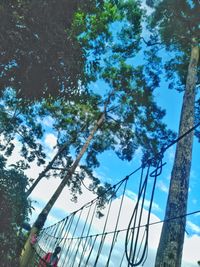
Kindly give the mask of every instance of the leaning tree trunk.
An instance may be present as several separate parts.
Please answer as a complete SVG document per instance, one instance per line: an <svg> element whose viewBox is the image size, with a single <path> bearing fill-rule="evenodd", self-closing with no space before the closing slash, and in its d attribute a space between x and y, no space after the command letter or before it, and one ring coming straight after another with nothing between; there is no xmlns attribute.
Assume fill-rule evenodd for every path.
<svg viewBox="0 0 200 267"><path fill-rule="evenodd" d="M38 176L34 181L32 185L30 187L26 192L26 197L28 198L29 196L35 188L37 185L45 176L53 167L54 162L58 159L58 158L65 150L68 147L69 143L68 141L64 143L59 149L55 155L45 168ZM82 131L85 127L85 126L80 130ZM73 142L73 140L70 141Z"/></svg>
<svg viewBox="0 0 200 267"><path fill-rule="evenodd" d="M51 198L37 218L31 230L28 238L23 249L20 261L20 267L28 267L28 265L31 261L34 253L34 250L31 244L31 238L33 235L37 235L42 228L51 209L60 195L60 194L64 188L66 186L67 182L71 177L75 171L82 157L86 151L91 141L99 127L101 126L105 118L106 106L105 104L105 108L100 118L91 132L89 136L81 150L76 159L69 170L67 174L60 184Z"/></svg>
<svg viewBox="0 0 200 267"><path fill-rule="evenodd" d="M45 176L48 172L50 170L51 170L54 163L59 156L61 154L62 154L66 147L67 147L68 143L67 141L66 143L64 143L62 147L61 147L53 158L48 164L44 170L42 171L34 182L26 192L26 196L29 197L29 196L35 188L37 185Z"/></svg>
<svg viewBox="0 0 200 267"><path fill-rule="evenodd" d="M169 191L165 216L165 221L163 225L160 241L156 257L155 267L180 267L181 263L185 229L186 222L186 218L184 217L178 219L167 221L168 219L186 214L187 210L187 205L189 182L192 154L193 132L190 133L177 143L175 158L171 176L170 188ZM199 49L196 44L192 47L186 85L181 114L179 130L179 136L188 131L194 124L194 115L195 93L197 71L197 67L199 58Z"/></svg>

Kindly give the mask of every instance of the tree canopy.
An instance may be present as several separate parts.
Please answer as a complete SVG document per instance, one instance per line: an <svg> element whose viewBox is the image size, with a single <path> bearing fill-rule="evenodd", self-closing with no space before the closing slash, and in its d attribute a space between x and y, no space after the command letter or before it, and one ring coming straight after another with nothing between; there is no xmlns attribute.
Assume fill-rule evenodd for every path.
<svg viewBox="0 0 200 267"><path fill-rule="evenodd" d="M169 81L170 79L172 83L169 84L170 88L174 88L174 87L180 91L184 91L184 86L186 83L188 64L190 58L191 44L199 44L200 36L200 31L198 26L200 7L198 1L177 1L175 6L174 1L168 0L166 1L162 1L157 4L155 10L151 19L151 27L158 30L160 41L165 47L166 51L172 52L170 55L170 59L166 61L165 66L167 78ZM197 83L199 83L199 75L198 79ZM179 75L177 76L174 71ZM199 69L199 63L198 66Z"/></svg>
<svg viewBox="0 0 200 267"><path fill-rule="evenodd" d="M7 87L11 87L17 90L19 96L30 98L37 98L51 95L54 96L62 93L68 97L74 94L78 89L80 80L82 84L87 83L90 79L86 71L88 64L86 49L89 44L89 39L85 39L84 47L81 46L77 38L77 33L81 34L84 29L83 18L86 20L88 16L94 16L98 9L102 10L103 6L102 1L70 1L38 1L23 0L19 1L4 1L0 3L1 31L1 87L1 91ZM107 23L105 23L103 28L107 29ZM104 17L105 22L110 19ZM79 29L77 24L81 25ZM96 30L98 31L98 25Z"/></svg>
<svg viewBox="0 0 200 267"><path fill-rule="evenodd" d="M40 64L48 67L45 72L52 77L51 70L51 58L45 55L44 50L57 59L55 51L48 50L46 46L53 46L54 42L60 49L64 49L56 35L69 33L74 38L86 60L89 67L83 78L77 78L71 70L65 72L65 78L69 72L77 82L75 95L63 99L59 93L56 98L47 97L50 92L46 94L43 85L37 85L37 91L31 89L33 84L29 78L30 86L22 85L27 80L20 64L9 68L8 71L21 72L22 83L15 82L8 85L4 84L3 89L10 86L16 89L16 94L9 89L3 94L1 115L2 133L3 142L1 146L4 155L11 156L13 150L16 145L16 138L21 145L20 152L24 160L20 160L17 164L26 169L30 163L36 160L39 165L44 164L46 156L44 150L44 145L41 141L49 129L57 138L57 149L67 142L62 158L58 157L53 169L70 165L72 158L70 154L72 150L78 153L91 128L102 112L103 105L110 93L112 95L105 121L88 149L85 163L88 169L99 166L97 154L109 149L114 149L119 157L124 160L131 160L136 149L141 145L144 149L145 157L155 154L168 137L172 138L171 132L166 131L166 126L161 121L165 112L157 106L153 98L153 91L158 85L157 74L153 72L153 66L151 70L144 66L134 66L127 61L135 56L140 48L141 21L142 13L137 2L133 1L111 1L88 3L65 1L60 1L53 17L50 16L55 8L55 2L47 3L43 2L39 9L39 2L25 1L18 1L12 4L2 2L2 9L12 10L8 17L3 18L10 21L6 27L13 26L23 45L18 50L19 43L16 38L12 39L17 45L6 45L6 38L4 41L5 52L2 56L10 55L8 61L15 56L24 62L21 53L27 55L32 67L40 70L37 66L38 62L33 60L32 56L38 60L38 53L45 57ZM96 94L92 84L83 87L84 80L88 75L94 80L102 81L105 88ZM38 90L47 96L30 105L24 96L29 92L34 95ZM76 46L64 46L68 53L65 58L67 65L77 65L75 61L69 64L71 55L74 59L71 48L76 50ZM38 35L38 44L31 42L33 46L27 46L30 40L22 38L25 33L29 33L28 37L35 38L34 34ZM42 124L43 120L49 116L54 120L51 129ZM62 63L57 70L57 80L62 81L59 77L62 73ZM33 79L37 83L41 82L40 75ZM9 76L5 73L2 80L9 81ZM115 25L119 26L117 30L112 30ZM49 24L56 23L55 27L50 27ZM61 173L54 169L54 173ZM59 88L58 83L54 89ZM64 13L67 6L68 12ZM7 33L7 38L12 38ZM162 140L159 144L158 137ZM67 16L67 22L63 19ZM42 76L48 78L39 71ZM77 59L81 58L79 53ZM11 74L13 80L15 75ZM26 51L22 52L26 47Z"/></svg>
<svg viewBox="0 0 200 267"><path fill-rule="evenodd" d="M20 0L18 1L3 1L0 5L1 25L1 63L0 67L1 79L1 109L0 114L1 136L2 141L0 147L2 155L8 159L12 156L16 147L22 158L13 165L20 171L26 170L34 161L44 168L38 178L53 175L62 179L68 178L64 184L70 187L74 197L81 192L81 183L87 175L92 180L91 187L97 194L109 185L106 183L103 188L100 180L93 176L93 169L100 165L98 154L113 149L120 159L130 161L138 148L142 146L143 160L155 155L162 146L167 144L174 136L162 121L165 111L157 105L154 99L154 91L159 85L159 57L153 57L158 61L147 65L136 63L135 58L141 49L143 12L138 1L88 1L63 0L59 1L40 1ZM49 132L56 138L56 144L50 157L44 141L45 137ZM83 158L79 164L81 172L75 172L77 165L73 168L73 172L68 174L77 158ZM146 51L145 56L150 60L153 56L152 51ZM87 146L84 155L78 156L87 142ZM88 141L89 136L93 137Z"/></svg>
<svg viewBox="0 0 200 267"><path fill-rule="evenodd" d="M26 198L25 189L28 183L28 179L23 173L22 171L19 171L13 168L7 169L5 167L5 160L2 156L0 159L0 200L1 204L0 209L0 218L1 216L0 225L0 234L1 252L2 266L6 267L11 266L19 266L19 258L23 244L24 240L21 240L21 228L24 221L28 219L28 213L30 206L30 204Z"/></svg>
<svg viewBox="0 0 200 267"><path fill-rule="evenodd" d="M137 20L138 24L140 20L140 12L136 8L136 2L127 2L119 1L120 3L113 1L82 1L74 0L50 1L38 1L23 0L19 1L4 1L0 3L1 31L1 66L0 70L1 76L1 91L8 87L14 88L19 96L30 98L36 98L60 95L70 97L78 92L81 84L82 88L91 81L98 79L99 63L102 59L101 56L105 53L108 40L111 38L110 29L110 24L117 20L123 20L123 16L129 16L128 20ZM138 34L133 30L137 28L134 25L134 29L129 28L128 32L124 29L125 35ZM126 44L131 52L133 44ZM134 8L133 12L135 16L131 15L130 8ZM120 49L121 45L117 47Z"/></svg>

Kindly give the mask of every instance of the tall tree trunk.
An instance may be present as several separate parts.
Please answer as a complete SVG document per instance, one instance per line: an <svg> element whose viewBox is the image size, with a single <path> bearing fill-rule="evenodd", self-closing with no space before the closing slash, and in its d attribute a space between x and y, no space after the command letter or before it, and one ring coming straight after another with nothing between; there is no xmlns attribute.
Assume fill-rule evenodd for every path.
<svg viewBox="0 0 200 267"><path fill-rule="evenodd" d="M39 215L30 232L30 234L26 242L23 250L22 253L20 261L20 267L28 267L29 262L32 260L33 255L34 251L32 246L30 242L32 235L35 234L37 235L42 228L50 211L66 184L68 180L72 176L76 169L82 157L86 151L91 141L95 134L98 129L102 124L104 122L107 103L105 106L104 111L100 117L85 143L77 157L72 165L69 170L67 174L60 184L51 198L42 211Z"/></svg>
<svg viewBox="0 0 200 267"><path fill-rule="evenodd" d="M189 182L192 155L193 133L193 132L185 136L182 140L177 143L175 158L171 176L170 185L165 215L165 220L185 214L187 211L187 205ZM155 267L180 267L181 263L184 238L186 221L185 217L178 219L164 222L159 245L156 257ZM197 71L197 67L199 58L199 49L197 45L192 46L190 61L189 65L185 91L184 95L179 128L179 136L183 134L191 128L194 124L194 115L195 93Z"/></svg>

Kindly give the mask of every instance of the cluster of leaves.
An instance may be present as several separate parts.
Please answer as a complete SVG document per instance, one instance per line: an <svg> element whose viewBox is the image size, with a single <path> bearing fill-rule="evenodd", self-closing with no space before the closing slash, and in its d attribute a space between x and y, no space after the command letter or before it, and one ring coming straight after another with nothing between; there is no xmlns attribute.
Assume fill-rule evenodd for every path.
<svg viewBox="0 0 200 267"><path fill-rule="evenodd" d="M21 251L22 245L20 237L21 227L23 223L27 218L30 205L26 198L25 193L25 189L27 185L28 181L27 177L22 173L13 168L8 170L5 167L5 160L2 156L0 159L0 204L1 202L0 211L0 233L1 267L19 266L19 258Z"/></svg>
<svg viewBox="0 0 200 267"><path fill-rule="evenodd" d="M121 65L117 68L110 67L104 76L106 81L116 90L116 93L114 101L117 108L110 117L110 120L108 120L109 126L112 130L112 124L115 131L115 137L116 147L118 147L117 154L122 160L131 160L137 148L141 146L143 150L144 160L157 154L161 149L163 145L168 145L166 144L176 136L169 130L168 131L166 125L161 121L165 115L165 111L159 107L157 105L154 100L153 93L155 89L159 84L158 79L159 72L155 72L151 77L145 66L133 67L125 62L121 62Z"/></svg>
<svg viewBox="0 0 200 267"><path fill-rule="evenodd" d="M61 90L66 90L68 97L77 87L79 79L84 80L84 59L81 47L72 35L69 33L74 14L83 1L74 0L68 1L38 1L22 0L20 1L2 1L0 5L1 29L1 67L0 71L1 75L1 90L7 87L11 87L16 89L21 97L36 98L44 96L59 94Z"/></svg>
<svg viewBox="0 0 200 267"><path fill-rule="evenodd" d="M97 204L96 203L97 211L97 216L100 217L104 214L100 211L105 208L105 205L109 202L111 198L115 198L115 188L113 188L111 184L106 182L102 183L100 179L94 176L92 169L87 167L86 165L80 165L80 170L74 174L72 175L71 179L68 180L68 185L71 191L72 199L72 201L76 202L77 200L77 194L81 194L82 192L82 188L84 187L95 195ZM84 181L85 179L86 178L90 181L88 185L86 185Z"/></svg>
<svg viewBox="0 0 200 267"><path fill-rule="evenodd" d="M167 81L172 81L168 84L170 89L174 88L179 91L183 91L186 83L187 72L191 49L191 45L199 45L200 40L199 17L200 7L198 1L177 1L175 5L172 0L158 2L156 6L155 11L151 17L150 26L154 29L159 29L160 42L165 46L166 51L170 52L170 57L166 62L164 66L166 71L166 75ZM200 64L199 69L200 71Z"/></svg>
<svg viewBox="0 0 200 267"><path fill-rule="evenodd" d="M96 80L95 75L98 71L96 68L101 55L105 52L106 42L110 36L109 25L119 17L117 6L114 1L89 0L83 1L78 0L44 1L18 0L20 1L2 1L0 5L0 28L1 54L0 52L1 63L0 67L1 81L0 89L1 91L8 87L16 88L19 96L31 98L38 98L51 96L64 95L68 98L77 93L81 81L82 86L87 84L91 79ZM92 58L88 55L92 53Z"/></svg>
<svg viewBox="0 0 200 267"><path fill-rule="evenodd" d="M104 1L99 0L93 1L89 0L83 1L77 0L63 1L39 1L21 0L19 1L4 1L0 4L1 54L0 52L1 63L0 67L1 79L0 91L3 91L6 87L11 87L17 90L18 96L33 98L37 98L62 95L69 98L77 94L77 92L91 81L96 81L102 68L102 58L105 60L110 53L114 53L116 57L129 57L134 55L138 51L141 29L140 23L142 13L137 1L112 1L114 0ZM119 26L119 30L113 34L113 29L112 25Z"/></svg>
<svg viewBox="0 0 200 267"><path fill-rule="evenodd" d="M166 0L157 3L155 11L151 17L150 25L153 29L157 28L160 38L160 44L165 47L166 51L170 52L169 56L164 64L166 79L169 83L169 88L178 90L180 92L184 91L185 87L189 61L190 60L191 46L199 46L200 40L199 18L200 6L198 1L179 1L174 4L174 2L170 0ZM197 93L197 98L195 106L196 118L196 123L198 123L200 104L200 99ZM200 79L198 74L197 77L197 90L199 87ZM195 133L198 139L199 137L199 133L198 128ZM200 70L200 61L198 64L198 73ZM156 50L159 50L158 46Z"/></svg>
<svg viewBox="0 0 200 267"><path fill-rule="evenodd" d="M3 94L3 96L1 99L0 122L1 130L1 141L0 150L7 158L11 156L16 146L20 149L21 158L25 160L16 162L16 166L21 167L21 169L25 169L29 167L30 163L36 160L37 164L40 165L45 163L45 154L43 151L41 143L38 140L42 139L43 133L43 129L41 123L37 119L37 107L26 104L26 101L16 98L15 91L6 89Z"/></svg>

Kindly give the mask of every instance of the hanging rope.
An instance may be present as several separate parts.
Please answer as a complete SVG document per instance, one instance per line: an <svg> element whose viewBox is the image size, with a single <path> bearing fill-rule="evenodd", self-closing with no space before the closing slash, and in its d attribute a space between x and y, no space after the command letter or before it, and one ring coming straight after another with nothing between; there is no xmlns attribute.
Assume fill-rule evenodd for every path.
<svg viewBox="0 0 200 267"><path fill-rule="evenodd" d="M58 245L62 248L59 259L58 267L84 267L101 265L108 267L115 262L120 266L134 266L143 265L148 255L148 242L150 225L151 226L165 221L150 222L150 217L152 209L157 179L162 173L163 166L167 163L163 163L163 155L166 150L200 125L200 123L192 128L186 133L178 138L158 153L154 159L148 161L114 185L110 187L100 196L87 203L77 210L58 222L48 227L42 229L38 237L38 243L34 246L35 256L33 266L36 266L46 253L54 250ZM123 208L129 181L134 175L135 181L139 184L138 189L137 199L134 205L132 213L126 220L129 221L128 226L124 229L120 229L124 219ZM96 217L99 203L99 199L103 194L107 195L111 192L110 196L107 200L107 205L103 211L104 215L101 219ZM200 210L177 217L169 218L166 221L179 219L196 213L200 213ZM155 166L150 166L153 160ZM147 206L146 199L150 199ZM99 223L99 227L96 227Z"/></svg>
<svg viewBox="0 0 200 267"><path fill-rule="evenodd" d="M162 172L162 168L165 164L162 163L163 156L160 155L160 158L158 158L158 162L155 169L150 174L151 163L152 162L148 161L148 165L143 167L142 172L141 170L141 175L138 193L138 198L133 212L128 226L128 230L126 235L125 246L125 251L127 260L130 266L137 266L143 263L146 257L148 242L150 217L152 206L157 178ZM145 210L144 207L149 177L154 178L153 184L151 190L151 195L149 203L148 214L144 216L143 215ZM146 225L145 229L141 229L142 221L143 217L147 218L146 219ZM146 172L145 177L143 177L145 172L146 168ZM130 242L130 247L129 245Z"/></svg>
<svg viewBox="0 0 200 267"><path fill-rule="evenodd" d="M99 243L98 238L104 235L104 236L100 239L105 241L105 237L104 239L105 233L103 234L92 235L88 237L87 236L83 237L82 238L82 239L87 238L91 239L90 240L87 257L83 259L83 260L80 266L88 267L88 263L90 262L91 256L93 254L94 254L96 244ZM175 220L189 216L196 214L200 214L200 210L197 210L192 212L171 218L169 218L166 220L162 220L150 223L149 224L148 226L152 226L154 225L163 223L165 221L171 221ZM37 243L35 247L34 246L35 254L34 264L39 263L39 262L46 253L48 250L45 252L39 244ZM121 254L121 258L116 266L122 267L125 262L126 266L131 266L125 259L125 250L123 254L123 251ZM129 230L134 230L138 228L137 226L136 228L126 229L117 230L117 236L120 234ZM61 262L59 262L59 266L64 267L68 267L68 266L64 261L64 266L63 263L63 259L65 259L65 255L64 255L59 258L63 258ZM116 232L112 231L108 232L106 232L106 238L110 235L116 234ZM73 240L77 243L78 243L80 238L78 236L77 238L73 238ZM140 224L140 228L146 228L147 226L146 224L142 224L141 226ZM147 256L147 250L146 253L144 260ZM66 246L62 248L66 250ZM145 264L143 262L141 265ZM92 263L92 267L93 265L93 260ZM36 266L38 265L34 265L32 266ZM116 240L114 241L117 241L117 237ZM65 239L68 240L70 239ZM118 253L119 255L119 250Z"/></svg>

